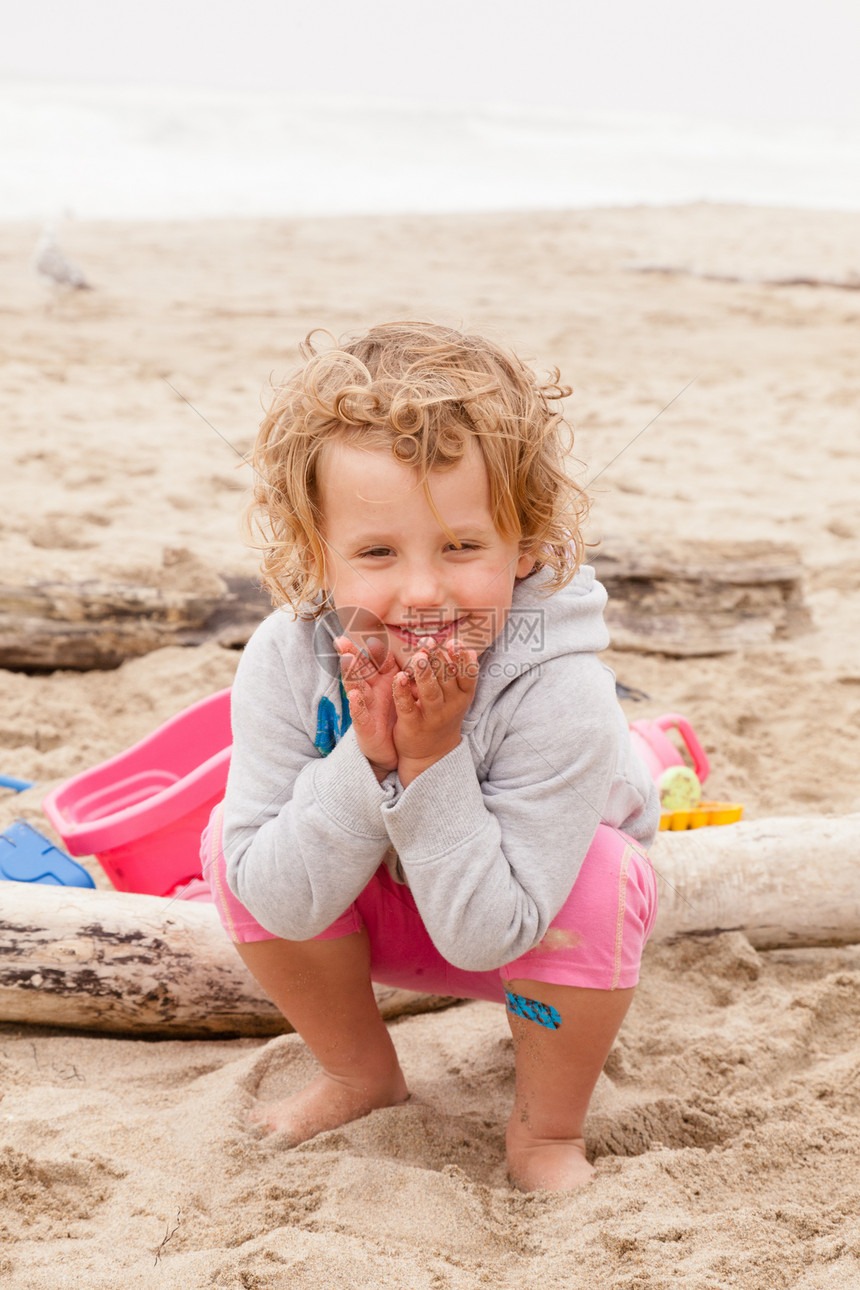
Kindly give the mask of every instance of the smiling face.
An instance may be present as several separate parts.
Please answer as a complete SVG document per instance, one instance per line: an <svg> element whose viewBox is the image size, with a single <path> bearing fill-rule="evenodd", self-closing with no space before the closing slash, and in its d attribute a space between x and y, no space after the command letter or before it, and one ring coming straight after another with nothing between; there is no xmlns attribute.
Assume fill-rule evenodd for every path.
<svg viewBox="0 0 860 1290"><path fill-rule="evenodd" d="M459 550L435 517L427 501L417 471L396 461L389 449L336 442L324 449L318 479L326 553L325 582L345 631L353 637L384 633L401 669L431 637L442 643L455 636L480 656L503 628L510 610L515 581L533 570L535 559L521 553L521 543L501 537L492 523L488 474L479 447L471 441L463 458L452 469L431 473L428 480L436 510L462 545Z"/></svg>

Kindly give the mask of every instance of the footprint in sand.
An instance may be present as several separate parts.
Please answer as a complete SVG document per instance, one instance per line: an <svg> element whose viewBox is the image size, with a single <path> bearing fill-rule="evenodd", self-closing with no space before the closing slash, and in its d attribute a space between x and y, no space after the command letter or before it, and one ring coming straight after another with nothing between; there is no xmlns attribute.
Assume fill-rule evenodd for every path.
<svg viewBox="0 0 860 1290"><path fill-rule="evenodd" d="M39 1158L8 1146L0 1150L0 1239L9 1241L62 1238L72 1234L76 1221L89 1223L95 1210L113 1194L115 1181L124 1178L128 1172L96 1156L76 1160ZM21 1214L27 1212L27 1225L22 1227Z"/></svg>
<svg viewBox="0 0 860 1290"><path fill-rule="evenodd" d="M43 522L28 530L28 535L31 545L39 549L58 550L85 550L95 548L99 541L87 533L88 523L81 518L63 515L45 518Z"/></svg>
<svg viewBox="0 0 860 1290"><path fill-rule="evenodd" d="M256 1054L236 1081L237 1089L246 1095L240 1115L241 1126L254 1136L262 1138L272 1132L266 1123L266 1117L277 1104L297 1093L319 1074L319 1068L313 1056L296 1034L279 1035L271 1040Z"/></svg>

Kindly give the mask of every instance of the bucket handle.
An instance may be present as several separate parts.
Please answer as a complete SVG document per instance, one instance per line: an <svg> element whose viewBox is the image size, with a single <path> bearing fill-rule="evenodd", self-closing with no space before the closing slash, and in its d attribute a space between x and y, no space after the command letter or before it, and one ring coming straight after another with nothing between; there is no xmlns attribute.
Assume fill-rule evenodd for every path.
<svg viewBox="0 0 860 1290"><path fill-rule="evenodd" d="M695 772L700 782L704 783L708 776L710 769L707 756L700 744L697 737L690 724L683 716L673 713L669 713L656 718L652 724L662 731L673 728L678 730L692 758Z"/></svg>

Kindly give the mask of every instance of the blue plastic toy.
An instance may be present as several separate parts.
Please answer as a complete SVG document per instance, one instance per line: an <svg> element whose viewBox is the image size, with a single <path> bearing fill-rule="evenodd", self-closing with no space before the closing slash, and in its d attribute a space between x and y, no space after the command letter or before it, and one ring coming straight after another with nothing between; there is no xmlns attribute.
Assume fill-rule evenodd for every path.
<svg viewBox="0 0 860 1290"><path fill-rule="evenodd" d="M41 833L25 821L18 819L0 835L0 880L24 882L62 886L95 888L95 883L85 868L74 861Z"/></svg>
<svg viewBox="0 0 860 1290"><path fill-rule="evenodd" d="M4 787L9 788L17 792L21 792L34 786L33 782L20 779L12 776L0 775L0 787Z"/></svg>

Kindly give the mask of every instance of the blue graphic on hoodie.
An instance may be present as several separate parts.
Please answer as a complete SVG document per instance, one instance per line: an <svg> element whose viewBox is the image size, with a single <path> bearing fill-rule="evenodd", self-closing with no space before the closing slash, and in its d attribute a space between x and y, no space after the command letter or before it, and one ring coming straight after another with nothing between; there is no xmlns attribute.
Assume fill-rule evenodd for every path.
<svg viewBox="0 0 860 1290"><path fill-rule="evenodd" d="M318 722L315 746L323 756L327 756L333 749L352 724L348 700L341 680L339 680L340 701L343 717L339 724L336 706L329 697L323 695L318 706Z"/></svg>

